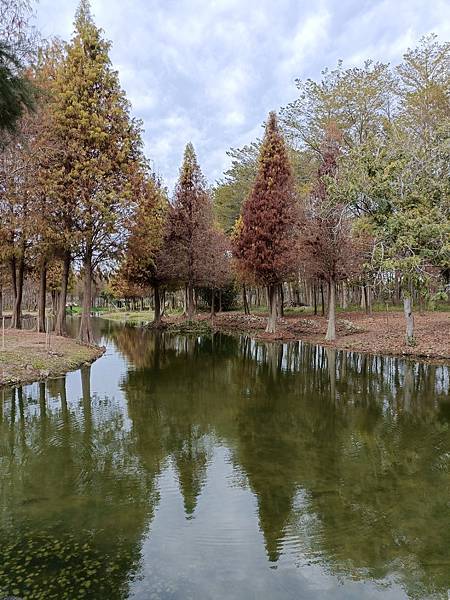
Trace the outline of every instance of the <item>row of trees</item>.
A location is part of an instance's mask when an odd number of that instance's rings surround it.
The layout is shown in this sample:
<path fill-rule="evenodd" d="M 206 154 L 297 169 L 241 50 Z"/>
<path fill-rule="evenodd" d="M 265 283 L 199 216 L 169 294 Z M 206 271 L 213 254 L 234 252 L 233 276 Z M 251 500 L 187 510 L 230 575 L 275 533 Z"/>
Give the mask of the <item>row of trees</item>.
<path fill-rule="evenodd" d="M 199 287 L 220 288 L 231 279 L 229 264 L 229 242 L 214 220 L 212 198 L 197 161 L 193 145 L 187 145 L 173 202 L 169 202 L 167 191 L 150 169 L 142 151 L 141 124 L 130 116 L 130 107 L 109 59 L 109 45 L 93 21 L 87 0 L 82 0 L 76 15 L 74 36 L 68 45 L 57 41 L 41 46 L 27 72 L 27 82 L 36 90 L 35 107 L 20 118 L 18 131 L 3 127 L 3 147 L 0 158 L 0 257 L 2 284 L 11 287 L 13 296 L 12 327 L 20 328 L 22 324 L 22 303 L 24 282 L 27 276 L 39 281 L 38 330 L 44 332 L 46 324 L 45 314 L 49 275 L 54 289 L 56 278 L 59 295 L 55 325 L 56 334 L 65 334 L 66 303 L 71 271 L 75 270 L 83 280 L 83 302 L 79 339 L 92 342 L 91 319 L 93 281 L 100 272 L 115 273 L 111 286 L 119 296 L 143 296 L 152 287 L 155 300 L 155 321 L 159 323 L 161 316 L 161 290 L 167 287 L 184 286 L 186 299 L 186 313 L 190 319 L 195 314 L 194 289 Z"/>
<path fill-rule="evenodd" d="M 156 325 L 160 323 L 165 290 L 183 289 L 187 318 L 194 317 L 196 290 L 208 288 L 214 314 L 216 292 L 235 281 L 240 287 L 247 312 L 247 288 L 266 288 L 269 308 L 267 331 L 272 334 L 283 311 L 283 286 L 309 281 L 326 288 L 329 314 L 328 340 L 335 339 L 335 299 L 337 286 L 363 285 L 366 296 L 371 287 L 388 291 L 394 281 L 401 286 L 408 320 L 407 342 L 413 343 L 411 300 L 414 294 L 442 288 L 450 268 L 450 238 L 448 152 L 450 46 L 430 37 L 405 55 L 403 63 L 395 70 L 381 63 L 367 62 L 362 68 L 326 70 L 321 81 L 298 82 L 300 96 L 295 102 L 268 118 L 264 140 L 230 152 L 234 163 L 212 194 L 201 171 L 192 145 L 188 143 L 172 200 L 158 177 L 151 171 L 142 151 L 141 123 L 131 117 L 130 107 L 109 58 L 109 44 L 93 21 L 87 0 L 81 0 L 71 42 L 43 44 L 28 63 L 25 79 L 19 70 L 16 74 L 33 91 L 33 104 L 20 95 L 16 97 L 17 113 L 8 125 L 3 122 L 0 168 L 0 284 L 10 286 L 14 298 L 12 326 L 20 328 L 24 279 L 39 281 L 38 329 L 44 331 L 48 280 L 59 291 L 55 331 L 64 334 L 67 293 L 72 272 L 83 279 L 83 306 L 79 337 L 86 342 L 93 341 L 90 320 L 94 280 L 101 271 L 110 277 L 112 291 L 119 297 L 147 296 L 152 289 Z"/>
<path fill-rule="evenodd" d="M 3 280 L 11 285 L 14 298 L 12 327 L 21 328 L 21 311 L 24 277 L 34 273 L 40 280 L 38 329 L 43 331 L 48 269 L 52 267 L 60 272 L 59 303 L 55 327 L 58 334 L 64 333 L 66 300 L 70 271 L 74 264 L 84 279 L 83 306 L 80 337 L 85 342 L 92 342 L 90 319 L 93 274 L 101 265 L 109 264 L 116 258 L 125 240 L 125 222 L 146 175 L 147 166 L 141 148 L 140 124 L 130 116 L 130 107 L 109 58 L 109 46 L 93 21 L 87 1 L 82 0 L 75 19 L 75 32 L 70 43 L 64 44 L 57 41 L 41 46 L 28 67 L 27 77 L 36 91 L 35 110 L 26 112 L 21 118 L 18 132 L 9 133 L 3 129 L 3 148 L 0 159 L 0 252 Z"/>
<path fill-rule="evenodd" d="M 422 39 L 418 47 L 407 52 L 401 64 L 394 69 L 386 64 L 368 61 L 360 68 L 325 70 L 321 81 L 297 81 L 299 98 L 280 111 L 280 128 L 287 142 L 285 150 L 271 148 L 276 119 L 270 118 L 266 138 L 243 148 L 230 150 L 232 165 L 215 190 L 216 214 L 223 227 L 230 231 L 235 227 L 243 229 L 245 241 L 240 252 L 245 264 L 245 275 L 251 274 L 255 281 L 272 285 L 290 278 L 324 282 L 329 287 L 329 340 L 334 337 L 334 292 L 337 281 L 361 284 L 367 294 L 377 287 L 384 299 L 392 295 L 394 286 L 400 286 L 407 320 L 407 341 L 413 344 L 412 297 L 429 297 L 437 292 L 443 299 L 449 282 L 450 252 L 449 136 L 450 114 L 450 43 L 441 43 L 432 35 Z M 296 195 L 299 213 L 293 218 L 281 198 L 288 199 Z M 275 247 L 281 251 L 261 259 L 260 245 L 265 239 L 269 254 Z M 297 236 L 292 234 L 295 219 L 297 223 Z M 248 253 L 250 246 L 255 252 L 250 260 Z M 267 264 L 272 263 L 273 269 L 267 274 Z M 269 262 L 254 268 L 259 260 Z M 274 158 L 268 168 L 270 153 Z M 289 157 L 291 175 L 287 167 Z"/>

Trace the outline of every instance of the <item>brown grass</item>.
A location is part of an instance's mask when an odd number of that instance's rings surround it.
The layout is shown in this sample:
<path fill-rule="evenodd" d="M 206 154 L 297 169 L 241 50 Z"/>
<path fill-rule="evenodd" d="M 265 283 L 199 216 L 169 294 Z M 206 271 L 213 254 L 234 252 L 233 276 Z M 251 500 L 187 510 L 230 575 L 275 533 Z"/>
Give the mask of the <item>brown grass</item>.
<path fill-rule="evenodd" d="M 28 383 L 60 375 L 75 369 L 84 364 L 93 362 L 103 354 L 105 349 L 81 344 L 74 339 L 56 336 L 52 335 L 50 339 L 50 348 L 46 348 L 46 338 L 45 334 L 29 331 L 7 330 L 5 332 L 5 350 L 2 350 L 2 340 L 0 331 L 0 386 L 7 385 Z"/>

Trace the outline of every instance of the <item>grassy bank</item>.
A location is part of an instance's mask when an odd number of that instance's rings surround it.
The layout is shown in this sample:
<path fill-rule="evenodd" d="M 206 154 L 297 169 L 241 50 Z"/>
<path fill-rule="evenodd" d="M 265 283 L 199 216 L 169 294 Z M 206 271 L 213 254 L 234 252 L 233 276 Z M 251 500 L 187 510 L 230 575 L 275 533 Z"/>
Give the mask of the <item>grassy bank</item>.
<path fill-rule="evenodd" d="M 46 344 L 46 335 L 30 331 L 5 330 L 5 350 L 2 349 L 2 341 L 0 336 L 0 386 L 29 383 L 40 380 L 61 375 L 69 371 L 74 370 L 86 363 L 91 363 L 103 354 L 104 349 L 80 344 L 76 340 L 52 335 L 50 339 L 50 348 Z"/>
<path fill-rule="evenodd" d="M 153 310 L 137 311 L 126 311 L 119 310 L 115 311 L 103 312 L 98 315 L 106 319 L 121 322 L 127 322 L 137 324 L 145 323 L 149 323 L 153 321 L 154 315 Z"/>

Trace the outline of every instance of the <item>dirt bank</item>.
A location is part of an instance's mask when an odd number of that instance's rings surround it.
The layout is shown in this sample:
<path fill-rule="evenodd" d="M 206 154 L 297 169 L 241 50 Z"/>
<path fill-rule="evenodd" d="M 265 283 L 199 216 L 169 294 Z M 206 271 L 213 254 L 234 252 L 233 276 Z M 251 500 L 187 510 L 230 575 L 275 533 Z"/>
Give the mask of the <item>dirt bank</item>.
<path fill-rule="evenodd" d="M 91 363 L 103 354 L 105 348 L 83 345 L 73 339 L 51 335 L 50 348 L 46 348 L 46 335 L 30 331 L 5 330 L 5 350 L 2 350 L 2 339 L 0 330 L 0 386 L 29 383 L 40 380 L 61 375 L 77 368 L 86 363 Z"/>
<path fill-rule="evenodd" d="M 396 312 L 367 314 L 351 312 L 338 314 L 337 327 L 337 341 L 329 343 L 325 341 L 327 321 L 325 317 L 309 315 L 303 317 L 291 316 L 280 319 L 277 333 L 273 335 L 265 333 L 266 320 L 264 316 L 256 315 L 248 315 L 234 312 L 218 314 L 214 320 L 214 327 L 222 331 L 247 333 L 258 339 L 270 341 L 283 341 L 302 340 L 337 348 L 377 354 L 407 356 L 412 358 L 437 360 L 450 363 L 450 312 L 429 312 L 415 315 L 415 326 L 416 346 L 405 345 L 405 325 L 402 313 Z"/>

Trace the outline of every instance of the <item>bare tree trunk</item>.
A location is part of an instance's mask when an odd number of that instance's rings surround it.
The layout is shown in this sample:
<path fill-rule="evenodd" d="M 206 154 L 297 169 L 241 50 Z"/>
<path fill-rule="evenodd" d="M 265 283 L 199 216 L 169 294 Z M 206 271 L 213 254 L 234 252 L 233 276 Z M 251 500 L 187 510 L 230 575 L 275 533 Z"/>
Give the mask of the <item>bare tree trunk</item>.
<path fill-rule="evenodd" d="M 399 305 L 401 302 L 401 282 L 400 273 L 397 271 L 395 271 L 395 287 L 394 304 Z"/>
<path fill-rule="evenodd" d="M 321 303 L 321 311 L 323 317 L 325 314 L 325 308 L 324 289 L 323 284 L 321 281 L 320 285 Z"/>
<path fill-rule="evenodd" d="M 212 292 L 211 301 L 211 314 L 210 312 L 211 319 L 213 319 L 215 315 L 215 288 L 213 287 L 211 291 Z"/>
<path fill-rule="evenodd" d="M 55 316 L 57 315 L 58 311 L 58 294 L 56 290 L 52 290 L 51 294 L 52 306 L 52 315 Z"/>
<path fill-rule="evenodd" d="M 0 319 L 2 319 L 3 315 L 3 288 L 1 282 L 0 284 Z"/>
<path fill-rule="evenodd" d="M 362 306 L 365 310 L 366 314 L 371 314 L 371 306 L 370 289 L 369 287 L 365 282 L 362 287 Z"/>
<path fill-rule="evenodd" d="M 315 283 L 313 285 L 313 292 L 314 310 L 314 315 L 317 315 L 318 313 L 317 293 L 317 287 Z"/>
<path fill-rule="evenodd" d="M 328 323 L 326 337 L 326 341 L 334 341 L 336 338 L 336 329 L 335 296 L 335 281 L 331 279 L 329 286 L 329 302 L 328 319 Z"/>
<path fill-rule="evenodd" d="M 66 309 L 67 297 L 68 283 L 70 271 L 71 256 L 70 251 L 66 250 L 63 257 L 63 270 L 62 275 L 60 296 L 58 306 L 58 310 L 55 323 L 55 334 L 61 336 L 66 335 Z"/>
<path fill-rule="evenodd" d="M 366 310 L 366 299 L 365 288 L 364 284 L 362 284 L 360 289 L 361 293 L 360 304 L 361 310 L 362 308 L 365 312 Z"/>
<path fill-rule="evenodd" d="M 9 264 L 10 268 L 10 272 L 12 285 L 13 297 L 15 298 L 17 294 L 17 279 L 16 262 L 16 258 L 14 255 L 10 260 Z"/>
<path fill-rule="evenodd" d="M 249 316 L 250 312 L 247 296 L 245 283 L 242 288 L 243 300 L 244 310 L 244 314 Z"/>
<path fill-rule="evenodd" d="M 43 258 L 40 265 L 39 293 L 38 307 L 37 332 L 45 332 L 46 330 L 45 316 L 46 308 L 47 277 L 47 259 Z"/>
<path fill-rule="evenodd" d="M 284 290 L 282 282 L 278 287 L 277 300 L 277 308 L 278 316 L 280 317 L 284 317 Z"/>
<path fill-rule="evenodd" d="M 342 309 L 346 310 L 348 307 L 348 294 L 347 285 L 345 281 L 342 284 Z"/>
<path fill-rule="evenodd" d="M 220 288 L 219 293 L 219 311 L 221 314 L 222 310 L 222 291 Z"/>
<path fill-rule="evenodd" d="M 92 329 L 91 315 L 92 301 L 92 249 L 88 248 L 83 261 L 84 273 L 84 284 L 83 295 L 82 312 L 79 336 L 80 341 L 90 344 L 94 344 L 94 339 Z"/>
<path fill-rule="evenodd" d="M 154 317 L 153 322 L 154 324 L 159 326 L 161 323 L 161 299 L 159 285 L 155 284 L 153 287 L 154 295 Z"/>
<path fill-rule="evenodd" d="M 278 303 L 277 293 L 278 291 L 278 287 L 275 283 L 275 285 L 269 285 L 267 288 L 267 293 L 269 309 L 269 313 L 268 320 L 266 328 L 266 333 L 275 333 L 276 331 Z"/>
<path fill-rule="evenodd" d="M 406 341 L 407 345 L 415 345 L 414 334 L 414 320 L 412 312 L 412 298 L 409 296 L 405 296 L 403 300 L 404 312 L 406 323 Z"/>
<path fill-rule="evenodd" d="M 11 324 L 11 328 L 20 329 L 22 328 L 22 303 L 23 291 L 24 269 L 24 253 L 22 252 L 18 260 L 14 260 L 14 280 L 15 294 L 12 317 Z M 16 270 L 16 263 L 17 261 L 17 273 Z"/>
<path fill-rule="evenodd" d="M 194 289 L 192 284 L 188 282 L 187 289 L 187 316 L 188 320 L 192 320 L 194 316 Z"/>

